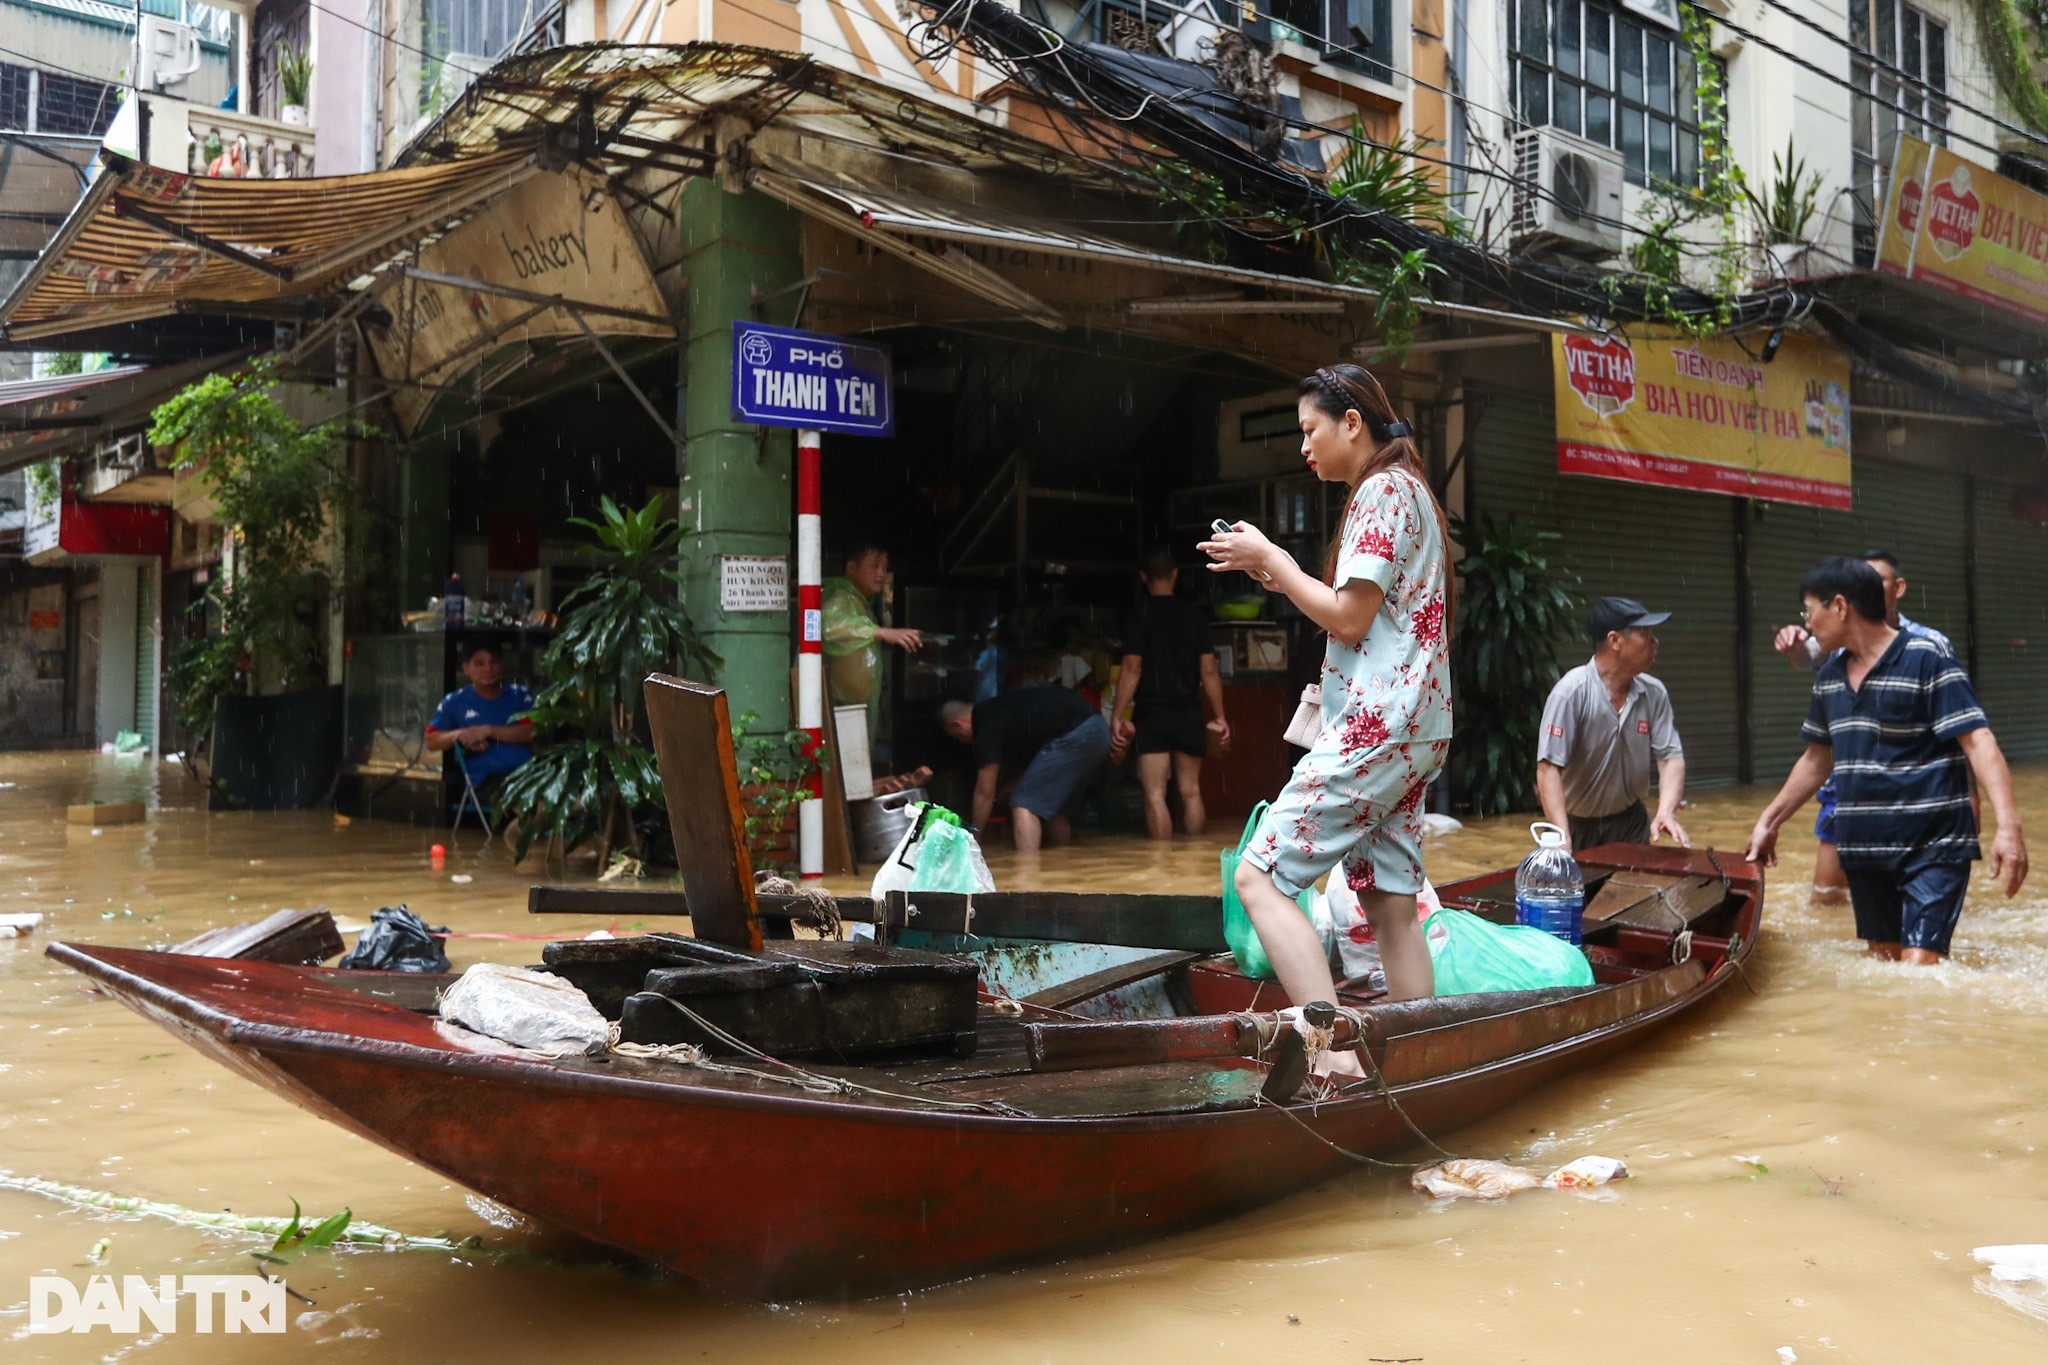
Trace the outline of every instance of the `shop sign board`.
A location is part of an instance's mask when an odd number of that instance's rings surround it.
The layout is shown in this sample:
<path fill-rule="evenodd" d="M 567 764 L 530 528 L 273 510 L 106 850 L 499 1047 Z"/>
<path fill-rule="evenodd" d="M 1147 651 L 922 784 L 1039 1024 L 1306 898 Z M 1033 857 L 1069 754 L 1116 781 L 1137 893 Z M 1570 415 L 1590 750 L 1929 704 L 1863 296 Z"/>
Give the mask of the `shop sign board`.
<path fill-rule="evenodd" d="M 892 361 L 889 350 L 879 344 L 738 320 L 733 325 L 733 409 L 736 419 L 747 423 L 868 436 L 893 435 Z"/>
<path fill-rule="evenodd" d="M 750 556 L 720 555 L 720 608 L 727 613 L 779 613 L 788 610 L 787 560 L 779 556 Z"/>
<path fill-rule="evenodd" d="M 1563 473 L 1845 510 L 1851 508 L 1849 366 L 1846 355 L 1813 338 L 1787 331 L 1773 360 L 1766 364 L 1734 339 L 1701 340 L 1683 336 L 1557 335 L 1553 340 L 1558 469 Z"/>
<path fill-rule="evenodd" d="M 582 319 L 595 332 L 608 336 L 671 337 L 674 327 L 660 320 L 668 310 L 624 214 L 600 178 L 578 170 L 536 174 L 511 189 L 446 236 L 422 249 L 416 265 L 424 271 L 641 315 L 623 317 L 619 311 L 585 311 Z M 382 297 L 395 318 L 391 327 L 365 329 L 382 375 L 421 386 L 398 385 L 391 399 L 409 431 L 417 427 L 445 387 L 476 367 L 485 375 L 503 372 L 496 358 L 539 337 L 583 338 L 583 326 L 569 308 L 543 306 L 520 298 L 403 278 Z"/>
<path fill-rule="evenodd" d="M 1910 137 L 1900 137 L 1888 186 L 1876 266 L 1883 272 L 1912 279 L 2039 324 L 2048 324 L 2048 198 L 2014 181 L 1968 161 L 1946 148 L 1935 148 Z"/>

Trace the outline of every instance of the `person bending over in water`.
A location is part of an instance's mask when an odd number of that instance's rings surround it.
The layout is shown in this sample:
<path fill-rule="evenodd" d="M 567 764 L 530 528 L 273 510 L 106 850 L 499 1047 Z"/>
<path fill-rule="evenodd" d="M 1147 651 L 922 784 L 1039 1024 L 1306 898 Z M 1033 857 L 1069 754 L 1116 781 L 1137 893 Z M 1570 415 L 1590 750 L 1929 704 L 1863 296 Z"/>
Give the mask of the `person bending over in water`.
<path fill-rule="evenodd" d="M 1291 898 L 1340 862 L 1381 946 L 1390 999 L 1420 998 L 1434 994 L 1433 966 L 1415 912 L 1423 879 L 1420 843 L 1423 792 L 1442 766 L 1452 732 L 1448 638 L 1455 608 L 1443 513 L 1423 475 L 1420 455 L 1377 381 L 1357 365 L 1319 369 L 1298 386 L 1303 458 L 1318 478 L 1351 487 L 1346 515 L 1317 578 L 1255 528 L 1241 522 L 1201 545 L 1215 571 L 1247 571 L 1292 600 L 1329 635 L 1321 676 L 1321 729 L 1247 847 L 1236 874 L 1236 890 L 1292 1003 L 1335 1000 L 1334 984 L 1320 939 Z M 1354 1053 L 1328 1053 L 1320 1064 L 1345 1074 L 1363 1074 Z"/>

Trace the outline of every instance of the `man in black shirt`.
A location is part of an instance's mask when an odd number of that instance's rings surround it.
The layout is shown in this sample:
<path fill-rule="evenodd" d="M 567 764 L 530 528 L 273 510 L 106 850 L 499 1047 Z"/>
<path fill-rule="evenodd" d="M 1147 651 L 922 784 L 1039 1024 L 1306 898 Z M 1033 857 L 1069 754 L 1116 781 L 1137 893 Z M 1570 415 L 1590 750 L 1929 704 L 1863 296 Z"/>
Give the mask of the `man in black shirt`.
<path fill-rule="evenodd" d="M 1016 775 L 1009 800 L 1015 845 L 1020 852 L 1037 852 L 1048 832 L 1054 844 L 1066 842 L 1070 829 L 1063 810 L 1105 759 L 1110 746 L 1109 728 L 1098 712 L 1080 695 L 1062 687 L 1041 687 L 1016 690 L 974 703 L 953 700 L 941 708 L 941 724 L 949 736 L 973 749 L 978 771 L 972 805 L 972 825 L 985 829 L 997 795 L 999 779 L 1005 770 Z"/>
<path fill-rule="evenodd" d="M 1123 652 L 1113 707 L 1113 756 L 1120 759 L 1125 749 L 1134 748 L 1150 838 L 1161 841 L 1172 837 L 1172 823 L 1165 799 L 1169 765 L 1181 799 L 1184 830 L 1190 835 L 1202 834 L 1206 815 L 1200 788 L 1200 770 L 1209 731 L 1215 731 L 1221 748 L 1228 750 L 1230 738 L 1216 658 L 1207 623 L 1199 609 L 1175 596 L 1178 568 L 1170 550 L 1158 547 L 1149 554 L 1139 574 L 1147 594 L 1125 620 Z M 1126 707 L 1135 699 L 1135 714 L 1126 719 Z"/>

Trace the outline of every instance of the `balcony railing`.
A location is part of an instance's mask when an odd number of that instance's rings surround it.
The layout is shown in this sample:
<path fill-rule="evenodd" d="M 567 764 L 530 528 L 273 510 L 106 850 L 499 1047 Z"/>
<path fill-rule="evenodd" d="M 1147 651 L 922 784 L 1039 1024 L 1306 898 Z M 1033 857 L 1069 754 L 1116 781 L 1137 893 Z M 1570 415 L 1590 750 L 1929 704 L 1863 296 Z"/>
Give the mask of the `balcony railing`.
<path fill-rule="evenodd" d="M 148 113 L 146 161 L 163 169 L 203 176 L 212 174 L 237 178 L 303 178 L 315 174 L 315 128 L 190 103 L 163 94 L 145 93 L 140 97 Z M 107 148 L 133 157 L 139 135 L 133 108 L 125 105 L 105 137 Z"/>
<path fill-rule="evenodd" d="M 194 175 L 224 174 L 266 178 L 302 178 L 314 175 L 315 134 L 311 125 L 296 125 L 215 108 L 187 106 L 189 169 Z"/>

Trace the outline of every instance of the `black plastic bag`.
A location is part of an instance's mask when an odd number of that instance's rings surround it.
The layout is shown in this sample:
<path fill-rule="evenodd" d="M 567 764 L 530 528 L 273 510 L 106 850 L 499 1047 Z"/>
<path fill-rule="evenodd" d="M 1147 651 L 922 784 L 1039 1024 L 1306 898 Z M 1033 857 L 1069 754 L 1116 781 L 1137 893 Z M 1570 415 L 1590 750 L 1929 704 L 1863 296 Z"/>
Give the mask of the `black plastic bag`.
<path fill-rule="evenodd" d="M 363 931 L 353 949 L 340 960 L 341 969 L 436 973 L 448 972 L 452 967 L 438 939 L 432 936 L 433 932 L 448 933 L 446 928 L 431 932 L 426 924 L 404 905 L 382 908 L 374 912 L 370 926 Z"/>

